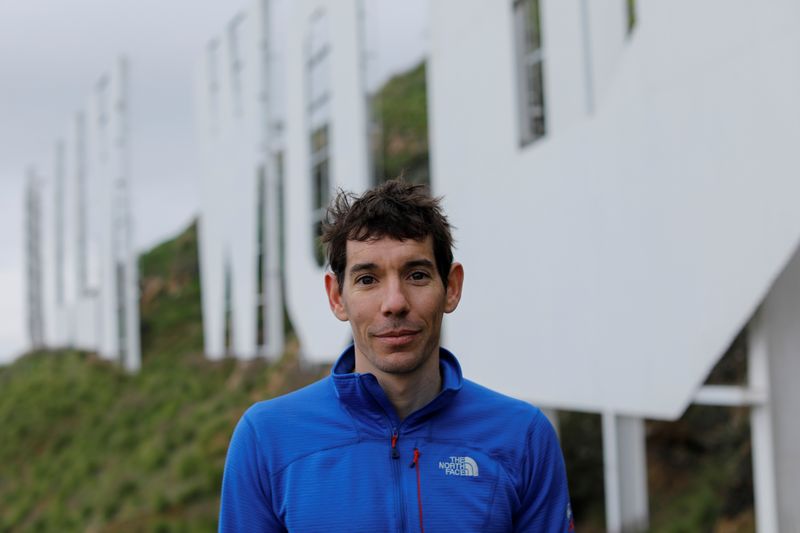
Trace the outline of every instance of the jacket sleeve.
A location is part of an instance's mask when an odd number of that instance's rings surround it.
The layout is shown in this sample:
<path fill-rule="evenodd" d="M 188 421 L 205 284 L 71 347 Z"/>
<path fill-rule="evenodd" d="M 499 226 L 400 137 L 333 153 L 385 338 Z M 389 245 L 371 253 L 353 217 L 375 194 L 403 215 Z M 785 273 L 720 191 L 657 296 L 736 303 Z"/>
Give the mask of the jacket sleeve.
<path fill-rule="evenodd" d="M 514 532 L 574 532 L 574 527 L 564 462 L 557 436 L 551 424 L 538 409 L 529 428 L 526 441 L 527 445 L 521 471 L 522 491 L 519 510 L 514 517 Z"/>
<path fill-rule="evenodd" d="M 219 533 L 258 532 L 283 532 L 285 529 L 273 511 L 268 475 L 263 462 L 256 432 L 245 414 L 238 423 L 231 440 L 228 451 L 224 470 L 219 519 Z"/>

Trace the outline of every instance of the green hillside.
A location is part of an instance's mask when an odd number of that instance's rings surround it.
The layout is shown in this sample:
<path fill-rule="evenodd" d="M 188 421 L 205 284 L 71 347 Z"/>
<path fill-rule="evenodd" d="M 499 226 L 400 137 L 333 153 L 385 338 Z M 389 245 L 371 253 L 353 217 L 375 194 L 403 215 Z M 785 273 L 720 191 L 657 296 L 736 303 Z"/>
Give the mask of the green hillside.
<path fill-rule="evenodd" d="M 137 376 L 128 376 L 117 367 L 90 354 L 74 352 L 48 352 L 28 354 L 0 372 L 0 531 L 193 531 L 215 531 L 223 463 L 229 437 L 242 411 L 255 401 L 286 392 L 316 379 L 324 370 L 301 370 L 292 350 L 272 367 L 260 361 L 245 363 L 230 360 L 214 363 L 203 358 L 197 261 L 196 225 L 192 225 L 180 236 L 153 249 L 141 258 L 142 292 L 143 371 Z"/>
<path fill-rule="evenodd" d="M 407 180 L 417 183 L 428 183 L 430 174 L 429 165 L 426 74 L 425 62 L 388 80 L 372 98 L 372 115 L 378 126 L 371 139 L 372 151 L 379 180 L 403 175 Z"/>

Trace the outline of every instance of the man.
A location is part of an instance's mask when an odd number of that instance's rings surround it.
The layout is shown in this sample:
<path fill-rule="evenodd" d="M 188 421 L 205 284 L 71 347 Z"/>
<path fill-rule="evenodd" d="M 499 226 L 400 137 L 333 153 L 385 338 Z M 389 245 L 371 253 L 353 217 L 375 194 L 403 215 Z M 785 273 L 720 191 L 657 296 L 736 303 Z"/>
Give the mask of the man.
<path fill-rule="evenodd" d="M 571 513 L 562 456 L 552 427 L 539 410 L 526 403 L 500 395 L 463 378 L 456 357 L 439 346 L 443 314 L 453 312 L 460 301 L 464 268 L 453 260 L 451 231 L 437 199 L 431 198 L 424 187 L 391 180 L 359 197 L 341 192 L 329 210 L 324 235 L 330 267 L 324 281 L 331 309 L 338 319 L 351 322 L 353 341 L 333 366 L 331 376 L 294 393 L 252 406 L 239 421 L 230 445 L 224 475 L 219 531 L 365 531 L 491 532 L 522 531 L 571 531 Z M 486 354 L 502 364 L 502 354 Z"/>

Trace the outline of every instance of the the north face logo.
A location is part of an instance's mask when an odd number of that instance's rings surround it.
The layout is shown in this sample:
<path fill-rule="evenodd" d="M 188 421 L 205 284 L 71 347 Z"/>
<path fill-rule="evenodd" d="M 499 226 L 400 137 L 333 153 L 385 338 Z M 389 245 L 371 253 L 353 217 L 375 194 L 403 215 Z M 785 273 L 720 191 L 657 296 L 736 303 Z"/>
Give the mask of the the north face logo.
<path fill-rule="evenodd" d="M 445 471 L 445 475 L 466 476 L 470 476 L 477 477 L 479 474 L 479 469 L 475 460 L 467 456 L 460 457 L 454 456 L 450 456 L 449 461 L 439 461 L 439 468 Z"/>

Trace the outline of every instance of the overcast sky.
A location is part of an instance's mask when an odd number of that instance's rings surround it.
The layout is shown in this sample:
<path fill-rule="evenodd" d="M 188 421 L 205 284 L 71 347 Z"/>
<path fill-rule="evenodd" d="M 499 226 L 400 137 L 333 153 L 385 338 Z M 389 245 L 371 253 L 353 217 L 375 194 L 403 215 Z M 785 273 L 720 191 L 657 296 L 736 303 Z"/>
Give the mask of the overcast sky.
<path fill-rule="evenodd" d="M 55 141 L 65 134 L 76 113 L 82 110 L 97 79 L 110 69 L 117 57 L 124 54 L 129 59 L 131 100 L 132 191 L 137 249 L 141 251 L 180 231 L 198 213 L 197 168 L 193 129 L 193 79 L 195 62 L 209 38 L 219 33 L 236 12 L 249 4 L 248 0 L 209 1 L 173 0 L 0 0 L 0 364 L 24 351 L 28 342 L 25 323 L 23 235 L 23 198 L 25 169 L 33 165 L 43 175 L 51 174 Z M 401 71 L 419 62 L 427 48 L 427 0 L 370 0 L 370 12 L 375 25 L 372 40 L 373 78 L 384 79 L 392 72 Z"/>

